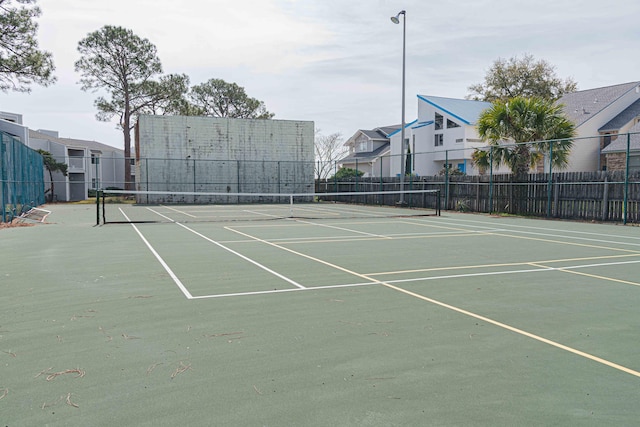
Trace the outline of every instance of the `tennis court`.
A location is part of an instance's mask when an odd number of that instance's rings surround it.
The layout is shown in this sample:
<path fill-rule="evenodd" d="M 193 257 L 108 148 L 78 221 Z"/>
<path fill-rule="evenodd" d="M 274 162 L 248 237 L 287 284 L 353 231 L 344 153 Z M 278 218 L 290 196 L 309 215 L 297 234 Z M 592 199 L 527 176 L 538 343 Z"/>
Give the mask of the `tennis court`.
<path fill-rule="evenodd" d="M 240 220 L 234 212 L 229 220 L 197 221 L 213 212 L 162 206 L 154 208 L 165 222 L 97 225 L 95 205 L 47 205 L 47 224 L 0 230 L 2 311 L 0 319 L 0 421 L 5 425 L 92 425 L 395 426 L 418 425 L 635 425 L 640 416 L 637 400 L 640 396 L 640 228 L 443 212 L 441 216 L 378 213 L 381 207 L 364 209 L 361 215 L 286 218 L 268 221 Z M 123 222 L 129 208 L 122 207 Z"/>

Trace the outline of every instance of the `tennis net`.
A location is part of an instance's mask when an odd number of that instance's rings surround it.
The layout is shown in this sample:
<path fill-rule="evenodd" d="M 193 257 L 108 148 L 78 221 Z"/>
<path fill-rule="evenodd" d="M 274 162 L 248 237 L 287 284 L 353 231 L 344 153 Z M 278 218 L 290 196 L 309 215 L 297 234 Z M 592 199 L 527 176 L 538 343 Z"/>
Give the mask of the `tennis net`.
<path fill-rule="evenodd" d="M 268 220 L 291 218 L 296 219 L 334 219 L 440 215 L 441 198 L 439 190 L 421 190 L 366 192 L 319 193 L 238 193 L 187 192 L 132 191 L 118 190 L 98 191 L 97 200 L 97 224 L 119 223 L 206 222 L 222 222 Z"/>

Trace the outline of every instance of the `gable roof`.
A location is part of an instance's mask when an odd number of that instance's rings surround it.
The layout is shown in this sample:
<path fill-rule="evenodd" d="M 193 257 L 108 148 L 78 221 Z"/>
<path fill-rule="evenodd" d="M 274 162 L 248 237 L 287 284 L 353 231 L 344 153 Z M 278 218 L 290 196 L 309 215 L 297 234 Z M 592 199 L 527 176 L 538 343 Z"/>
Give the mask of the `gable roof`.
<path fill-rule="evenodd" d="M 399 130 L 402 124 L 398 124 L 396 125 L 383 126 L 375 129 L 383 133 L 387 137 Z"/>
<path fill-rule="evenodd" d="M 629 145 L 630 151 L 640 151 L 640 123 L 638 123 L 629 129 L 629 136 L 626 134 L 622 134 L 620 135 L 606 147 L 600 151 L 604 154 L 608 153 L 625 152 L 626 154 L 627 146 L 627 141 L 629 138 Z"/>
<path fill-rule="evenodd" d="M 640 115 L 640 99 L 638 99 L 610 121 L 599 129 L 599 132 L 613 131 L 617 131 L 627 124 Z"/>
<path fill-rule="evenodd" d="M 381 142 L 388 141 L 389 137 L 398 130 L 400 129 L 401 125 L 389 125 L 375 128 L 371 130 L 359 129 L 351 138 L 347 139 L 343 145 L 348 146 L 352 144 L 359 134 L 363 134 L 368 138 L 373 141 Z"/>
<path fill-rule="evenodd" d="M 373 151 L 371 152 L 360 152 L 352 153 L 337 162 L 343 163 L 350 162 L 348 161 L 359 159 L 368 159 L 375 158 L 383 154 L 390 149 L 390 142 L 386 142 L 386 143 L 382 145 Z"/>
<path fill-rule="evenodd" d="M 472 125 L 476 123 L 480 115 L 485 109 L 490 108 L 492 104 L 488 102 L 462 99 L 447 98 L 441 97 L 418 95 L 418 99 L 425 102 L 446 113 L 460 120 L 467 125 Z"/>
<path fill-rule="evenodd" d="M 615 101 L 628 92 L 635 89 L 640 83 L 636 81 L 628 83 L 605 87 L 579 91 L 563 95 L 557 102 L 564 106 L 565 115 L 578 126 L 582 125 L 592 117 L 596 115 Z"/>
<path fill-rule="evenodd" d="M 372 140 L 383 140 L 383 141 L 388 139 L 386 135 L 383 132 L 376 129 L 377 130 L 359 130 L 359 132 L 363 134 Z"/>

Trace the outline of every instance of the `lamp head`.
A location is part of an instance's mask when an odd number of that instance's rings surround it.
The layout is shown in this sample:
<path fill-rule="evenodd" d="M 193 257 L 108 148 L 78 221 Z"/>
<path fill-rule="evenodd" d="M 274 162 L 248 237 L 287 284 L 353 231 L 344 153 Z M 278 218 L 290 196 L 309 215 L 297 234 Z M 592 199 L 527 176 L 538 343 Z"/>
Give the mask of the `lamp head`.
<path fill-rule="evenodd" d="M 393 16 L 390 18 L 393 23 L 395 24 L 399 24 L 400 22 L 399 18 L 401 14 L 402 15 L 405 15 L 406 12 L 403 10 L 402 10 L 395 16 Z"/>

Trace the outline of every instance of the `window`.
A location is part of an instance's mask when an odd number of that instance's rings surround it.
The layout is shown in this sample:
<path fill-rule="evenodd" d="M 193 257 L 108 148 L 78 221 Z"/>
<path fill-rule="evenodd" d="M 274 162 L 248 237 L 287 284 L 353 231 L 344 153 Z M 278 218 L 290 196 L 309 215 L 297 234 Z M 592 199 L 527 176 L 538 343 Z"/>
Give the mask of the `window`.
<path fill-rule="evenodd" d="M 443 116 L 437 113 L 435 113 L 435 115 L 434 126 L 435 130 L 439 130 L 443 129 L 443 120 L 444 120 Z"/>
<path fill-rule="evenodd" d="M 465 163 L 458 163 L 457 166 L 457 168 L 460 172 L 465 173 L 466 173 L 466 167 Z"/>
<path fill-rule="evenodd" d="M 617 139 L 617 135 L 616 132 L 610 132 L 612 133 L 607 133 L 603 134 L 602 139 L 601 145 L 601 149 L 607 147 L 610 143 L 616 139 Z"/>
<path fill-rule="evenodd" d="M 357 151 L 360 152 L 368 151 L 367 150 L 367 141 L 362 141 L 360 142 L 359 142 Z"/>
<path fill-rule="evenodd" d="M 443 146 L 443 134 L 435 134 L 434 137 L 434 146 L 438 147 L 439 146 Z"/>
<path fill-rule="evenodd" d="M 453 121 L 449 119 L 447 119 L 447 128 L 455 128 L 460 127 L 460 125 Z"/>

